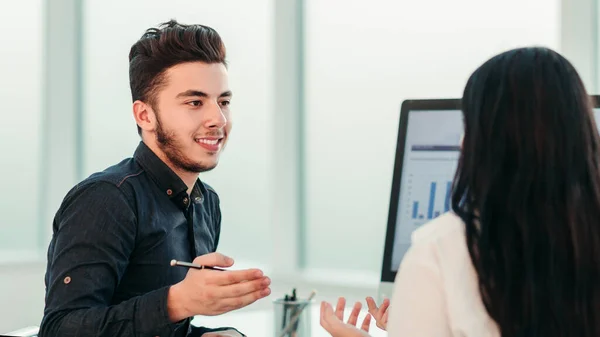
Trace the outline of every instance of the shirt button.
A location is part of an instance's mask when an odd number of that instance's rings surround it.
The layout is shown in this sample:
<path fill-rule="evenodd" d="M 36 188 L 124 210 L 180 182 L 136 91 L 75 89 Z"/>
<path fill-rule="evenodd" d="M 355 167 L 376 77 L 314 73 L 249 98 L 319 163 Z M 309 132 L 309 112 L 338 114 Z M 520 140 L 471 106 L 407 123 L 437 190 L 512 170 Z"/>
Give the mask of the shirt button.
<path fill-rule="evenodd" d="M 65 284 L 69 284 L 71 282 L 71 278 L 72 277 L 68 276 L 64 278 L 64 282 Z"/>
<path fill-rule="evenodd" d="M 166 195 L 170 195 L 169 196 L 173 194 L 171 193 L 173 193 L 171 189 L 167 189 L 166 193 L 168 194 Z"/>

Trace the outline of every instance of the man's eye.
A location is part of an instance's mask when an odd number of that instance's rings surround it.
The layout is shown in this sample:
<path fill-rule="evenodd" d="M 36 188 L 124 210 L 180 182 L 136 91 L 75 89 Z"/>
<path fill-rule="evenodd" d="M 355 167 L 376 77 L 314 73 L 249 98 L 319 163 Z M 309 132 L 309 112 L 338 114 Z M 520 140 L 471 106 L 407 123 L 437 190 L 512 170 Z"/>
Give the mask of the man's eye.
<path fill-rule="evenodd" d="M 230 105 L 230 101 L 228 100 L 227 101 L 223 101 L 220 103 L 224 106 L 226 106 Z"/>
<path fill-rule="evenodd" d="M 193 101 L 186 103 L 189 105 L 197 107 L 197 106 L 201 106 L 202 104 L 202 102 L 198 100 L 194 101 Z"/>

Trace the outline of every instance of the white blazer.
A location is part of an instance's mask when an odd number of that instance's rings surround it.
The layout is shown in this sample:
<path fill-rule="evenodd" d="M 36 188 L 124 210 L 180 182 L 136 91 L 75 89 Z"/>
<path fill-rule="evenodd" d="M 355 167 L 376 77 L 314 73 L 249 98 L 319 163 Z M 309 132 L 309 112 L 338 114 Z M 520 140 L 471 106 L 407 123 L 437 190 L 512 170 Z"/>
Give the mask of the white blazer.
<path fill-rule="evenodd" d="M 466 246 L 465 225 L 459 217 L 452 213 L 446 213 L 415 230 L 412 235 L 412 244 L 403 259 L 396 277 L 389 313 L 387 330 L 389 337 L 500 337 L 496 323 L 489 317 L 481 299 L 476 275 Z"/>

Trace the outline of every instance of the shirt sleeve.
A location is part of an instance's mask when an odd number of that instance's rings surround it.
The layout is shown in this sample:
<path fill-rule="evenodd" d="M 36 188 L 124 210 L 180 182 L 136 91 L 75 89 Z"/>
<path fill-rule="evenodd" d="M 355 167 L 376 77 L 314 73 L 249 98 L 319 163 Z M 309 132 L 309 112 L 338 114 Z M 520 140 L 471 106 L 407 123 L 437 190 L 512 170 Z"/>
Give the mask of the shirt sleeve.
<path fill-rule="evenodd" d="M 116 186 L 107 182 L 99 182 L 83 187 L 76 188 L 67 195 L 55 219 L 54 227 L 55 231 L 48 252 L 48 267 L 46 273 L 46 304 L 39 337 L 62 336 L 96 336 L 100 337 L 117 336 L 173 336 L 182 329 L 187 329 L 185 322 L 171 323 L 167 311 L 168 287 L 155 290 L 115 305 L 111 305 L 115 290 L 127 267 L 130 254 L 135 244 L 137 219 L 131 205 L 121 190 Z"/>
<path fill-rule="evenodd" d="M 452 337 L 451 330 L 449 325 L 443 287 L 435 253 L 429 244 L 420 244 L 409 248 L 401 264 L 394 283 L 394 290 L 390 305 L 387 330 L 390 337 L 409 337 L 413 336 L 426 337 Z"/>

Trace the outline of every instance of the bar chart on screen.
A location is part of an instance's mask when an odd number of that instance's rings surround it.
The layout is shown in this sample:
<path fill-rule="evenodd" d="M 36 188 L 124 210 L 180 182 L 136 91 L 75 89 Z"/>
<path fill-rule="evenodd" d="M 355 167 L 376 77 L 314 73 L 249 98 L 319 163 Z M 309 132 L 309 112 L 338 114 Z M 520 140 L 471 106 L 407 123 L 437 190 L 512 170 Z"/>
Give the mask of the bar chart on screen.
<path fill-rule="evenodd" d="M 458 159 L 459 147 L 453 144 L 449 145 L 413 145 L 405 163 L 404 172 L 399 203 L 398 224 L 405 228 L 403 238 L 409 240 L 408 234 L 418 227 L 446 212 L 450 211 L 451 207 L 450 201 L 452 188 L 452 182 Z"/>
<path fill-rule="evenodd" d="M 405 219 L 411 219 L 413 226 L 417 227 L 430 220 L 435 218 L 444 213 L 450 211 L 450 198 L 452 187 L 452 181 L 446 176 L 435 176 L 437 175 L 415 177 L 413 174 L 409 174 L 407 181 L 407 187 L 406 204 L 403 208 L 406 213 L 403 217 Z"/>

